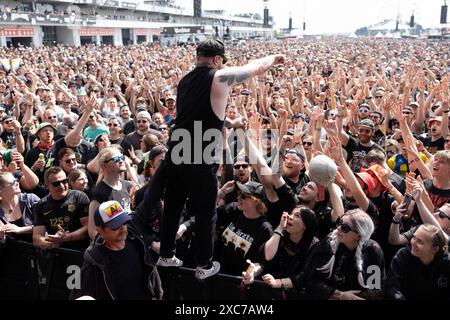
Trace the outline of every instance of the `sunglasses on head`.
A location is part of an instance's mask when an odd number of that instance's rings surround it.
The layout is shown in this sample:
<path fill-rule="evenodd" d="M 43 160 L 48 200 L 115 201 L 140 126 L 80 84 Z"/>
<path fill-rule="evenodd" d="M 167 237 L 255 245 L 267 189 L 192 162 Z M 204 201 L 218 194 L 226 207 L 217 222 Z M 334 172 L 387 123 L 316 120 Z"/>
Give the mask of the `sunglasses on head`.
<path fill-rule="evenodd" d="M 19 183 L 19 179 L 15 178 L 14 180 L 8 181 L 6 182 L 6 186 L 12 187 Z"/>
<path fill-rule="evenodd" d="M 311 142 L 303 142 L 303 146 L 311 146 L 314 144 Z"/>
<path fill-rule="evenodd" d="M 247 164 L 243 164 L 239 165 L 234 165 L 234 169 L 237 170 L 242 169 L 240 168 L 245 169 L 246 169 L 250 166 Z"/>
<path fill-rule="evenodd" d="M 438 212 L 439 217 L 442 219 L 448 218 L 446 219 L 450 220 L 450 217 L 445 214 L 447 213 L 443 212 L 440 208 L 435 208 L 434 212 L 435 211 L 437 214 Z"/>
<path fill-rule="evenodd" d="M 111 127 L 117 127 L 120 125 L 116 123 L 108 123 L 108 126 Z"/>
<path fill-rule="evenodd" d="M 357 233 L 356 231 L 352 229 L 352 227 L 348 224 L 344 223 L 342 217 L 339 217 L 336 221 L 337 228 L 338 226 L 342 232 L 346 234 L 352 231 L 356 233 Z"/>
<path fill-rule="evenodd" d="M 123 155 L 119 155 L 121 156 L 117 156 L 113 157 L 110 159 L 104 162 L 107 163 L 111 161 L 115 162 L 113 163 L 118 163 L 124 161 L 125 161 L 125 156 Z"/>
<path fill-rule="evenodd" d="M 62 180 L 51 182 L 49 183 L 54 187 L 58 187 L 62 184 L 66 184 L 68 183 L 68 179 L 67 178 Z"/>

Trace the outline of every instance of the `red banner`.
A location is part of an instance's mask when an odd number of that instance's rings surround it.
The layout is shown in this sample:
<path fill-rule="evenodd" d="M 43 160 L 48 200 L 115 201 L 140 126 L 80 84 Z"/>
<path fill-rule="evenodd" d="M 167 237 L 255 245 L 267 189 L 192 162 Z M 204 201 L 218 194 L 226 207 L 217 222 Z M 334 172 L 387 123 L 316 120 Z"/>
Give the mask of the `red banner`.
<path fill-rule="evenodd" d="M 0 36 L 5 37 L 33 37 L 34 35 L 34 29 L 32 28 L 0 28 Z"/>
<path fill-rule="evenodd" d="M 82 36 L 98 36 L 96 35 L 103 36 L 111 36 L 115 35 L 115 30 L 117 29 L 111 28 L 80 28 L 79 31 L 79 35 Z"/>

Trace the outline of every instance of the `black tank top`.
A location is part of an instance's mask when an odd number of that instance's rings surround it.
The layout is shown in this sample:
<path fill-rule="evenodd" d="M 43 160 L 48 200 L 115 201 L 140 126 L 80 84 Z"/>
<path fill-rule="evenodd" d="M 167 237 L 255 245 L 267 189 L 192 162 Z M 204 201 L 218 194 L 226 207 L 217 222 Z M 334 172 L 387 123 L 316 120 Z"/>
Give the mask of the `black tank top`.
<path fill-rule="evenodd" d="M 219 143 L 218 139 L 221 135 L 224 121 L 218 118 L 212 109 L 211 102 L 211 89 L 214 76 L 217 70 L 206 66 L 202 66 L 196 68 L 182 79 L 178 85 L 177 100 L 177 115 L 169 144 L 169 158 L 176 164 L 192 164 L 213 164 L 217 162 L 213 160 L 211 156 L 204 157 L 205 150 L 208 146 L 207 154 L 214 156 L 213 147 Z M 204 139 L 204 134 L 208 129 L 212 133 L 216 132 L 213 138 Z M 190 151 L 181 147 L 181 142 L 184 146 L 190 143 Z M 186 135 L 182 133 L 189 133 L 189 142 L 184 140 Z M 181 156 L 184 160 L 175 160 Z M 176 138 L 181 135 L 183 138 Z"/>

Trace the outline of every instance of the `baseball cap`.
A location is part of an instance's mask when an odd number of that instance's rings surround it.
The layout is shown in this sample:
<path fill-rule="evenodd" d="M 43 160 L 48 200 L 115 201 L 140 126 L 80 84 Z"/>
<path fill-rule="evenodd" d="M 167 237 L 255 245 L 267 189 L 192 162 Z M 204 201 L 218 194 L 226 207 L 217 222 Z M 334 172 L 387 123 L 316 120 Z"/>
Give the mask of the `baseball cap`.
<path fill-rule="evenodd" d="M 236 184 L 239 190 L 243 193 L 252 195 L 256 197 L 261 200 L 263 200 L 265 196 L 264 189 L 262 185 L 262 184 L 252 181 L 250 181 L 245 184 L 239 183 L 241 182 L 236 181 Z"/>
<path fill-rule="evenodd" d="M 41 130 L 46 127 L 51 127 L 53 129 L 55 136 L 57 133 L 57 129 L 51 124 L 47 122 L 44 122 L 39 124 L 36 131 L 36 135 L 38 135 L 40 131 Z"/>
<path fill-rule="evenodd" d="M 172 95 L 168 96 L 168 98 L 166 100 L 166 101 L 171 100 L 176 101 L 176 97 Z"/>
<path fill-rule="evenodd" d="M 94 217 L 94 222 L 97 227 L 107 227 L 113 229 L 117 229 L 121 226 L 132 219 L 130 217 L 128 214 L 122 207 L 119 202 L 115 201 L 109 201 L 102 203 L 99 207 L 95 212 Z"/>
<path fill-rule="evenodd" d="M 224 61 L 222 62 L 227 63 L 228 59 L 227 55 L 225 54 L 225 50 L 223 42 L 219 40 L 215 39 L 207 39 L 209 40 L 202 41 L 198 46 L 196 50 L 197 54 L 197 56 L 202 57 L 212 57 L 217 55 L 222 56 Z"/>
<path fill-rule="evenodd" d="M 433 122 L 437 122 L 442 123 L 442 116 L 437 116 L 439 117 L 436 117 L 429 119 L 428 124 L 429 128 L 431 126 Z"/>
<path fill-rule="evenodd" d="M 246 156 L 240 155 L 242 156 L 237 156 L 234 161 L 235 166 L 237 164 L 249 164 L 250 162 L 248 157 Z"/>
<path fill-rule="evenodd" d="M 136 118 L 137 120 L 140 119 L 146 119 L 151 121 L 151 117 L 149 113 L 146 111 L 141 111 L 137 114 Z"/>
<path fill-rule="evenodd" d="M 288 149 L 287 151 L 286 149 L 285 155 L 288 154 L 294 154 L 298 156 L 303 163 L 305 160 L 305 155 L 303 153 L 296 149 Z"/>
<path fill-rule="evenodd" d="M 373 130 L 375 129 L 375 126 L 372 120 L 368 119 L 365 119 L 360 122 L 359 127 L 365 127 L 369 128 Z"/>

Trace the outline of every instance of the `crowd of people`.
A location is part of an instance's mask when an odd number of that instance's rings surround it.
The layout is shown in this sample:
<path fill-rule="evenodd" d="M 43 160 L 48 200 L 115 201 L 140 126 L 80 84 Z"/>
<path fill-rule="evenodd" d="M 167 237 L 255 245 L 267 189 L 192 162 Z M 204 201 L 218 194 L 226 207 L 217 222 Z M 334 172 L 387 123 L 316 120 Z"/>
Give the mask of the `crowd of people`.
<path fill-rule="evenodd" d="M 99 299 L 164 299 L 158 268 L 186 266 L 196 268 L 195 277 L 201 282 L 219 272 L 240 277 L 250 287 L 256 278 L 273 288 L 273 299 L 369 300 L 450 299 L 450 259 L 448 248 L 450 233 L 450 140 L 449 109 L 450 43 L 412 40 L 249 41 L 238 48 L 212 39 L 195 46 L 162 47 L 155 43 L 116 47 L 87 45 L 80 47 L 0 48 L 0 117 L 1 121 L 0 182 L 0 240 L 4 242 L 12 239 L 29 241 L 42 252 L 59 247 L 85 251 L 80 294 Z M 192 148 L 181 149 L 183 133 L 187 131 Z M 308 169 L 316 161 L 315 175 Z M 219 131 L 208 136 L 208 129 Z"/>

